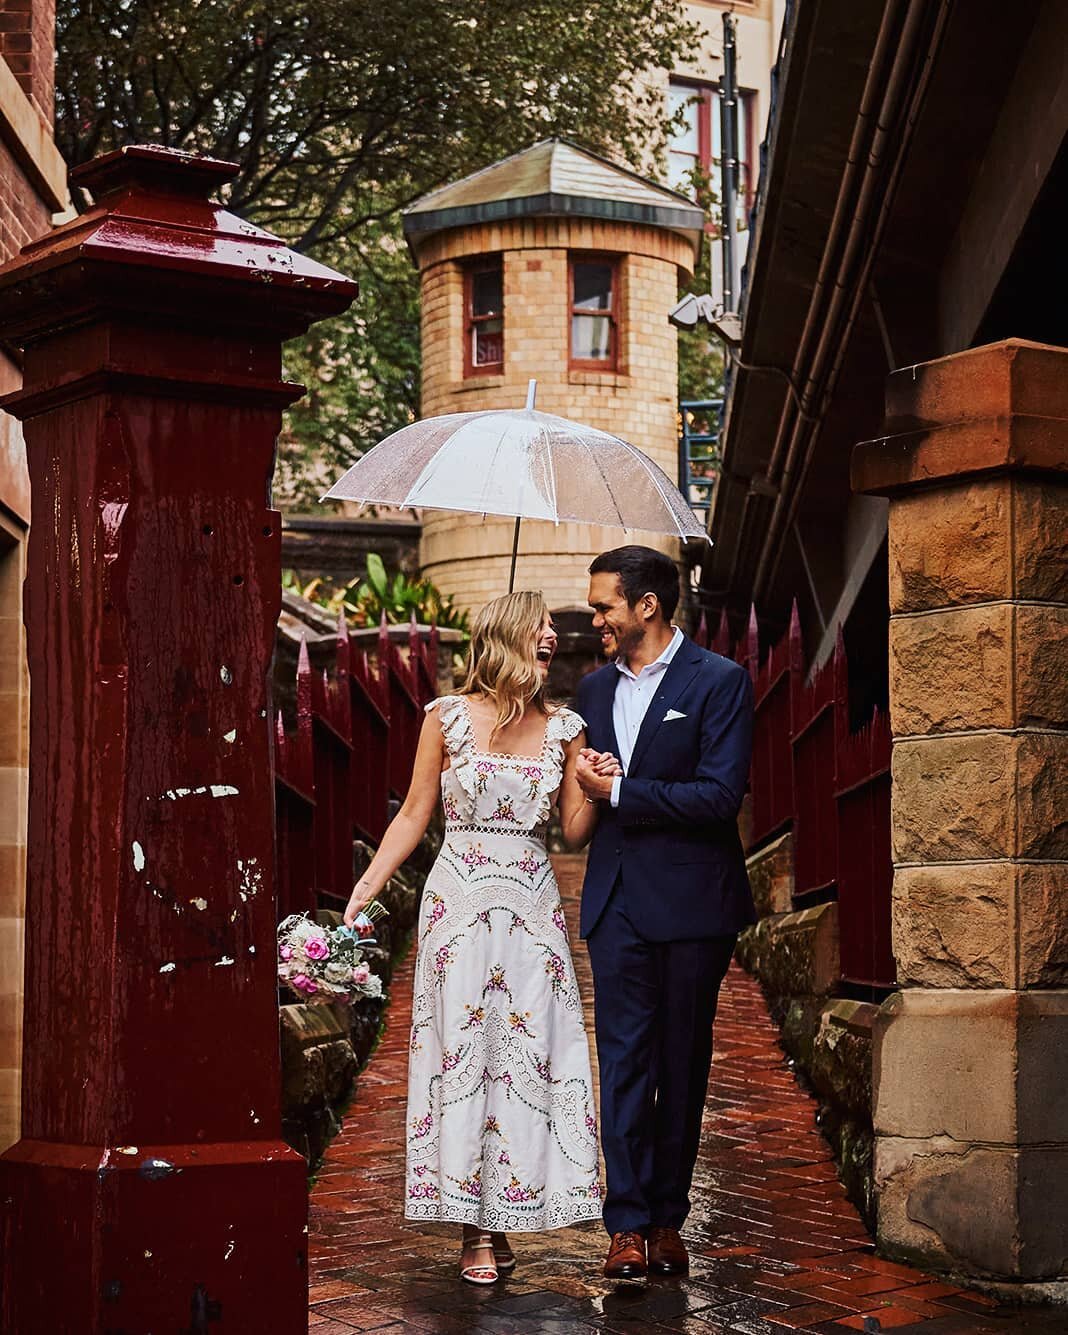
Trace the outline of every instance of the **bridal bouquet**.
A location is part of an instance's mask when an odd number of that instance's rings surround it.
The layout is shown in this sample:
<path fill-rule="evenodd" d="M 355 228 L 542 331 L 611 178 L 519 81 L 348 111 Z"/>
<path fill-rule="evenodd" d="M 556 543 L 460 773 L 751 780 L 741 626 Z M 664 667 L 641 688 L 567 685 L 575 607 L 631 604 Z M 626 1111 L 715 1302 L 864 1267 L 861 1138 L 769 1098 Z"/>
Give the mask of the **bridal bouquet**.
<path fill-rule="evenodd" d="M 372 901 L 357 918 L 354 926 L 323 927 L 306 914 L 289 915 L 278 927 L 278 977 L 307 1004 L 350 1003 L 362 997 L 378 998 L 382 995 L 381 981 L 370 969 L 362 954 L 361 946 L 374 943 L 374 923 L 388 912 L 378 901 Z"/>

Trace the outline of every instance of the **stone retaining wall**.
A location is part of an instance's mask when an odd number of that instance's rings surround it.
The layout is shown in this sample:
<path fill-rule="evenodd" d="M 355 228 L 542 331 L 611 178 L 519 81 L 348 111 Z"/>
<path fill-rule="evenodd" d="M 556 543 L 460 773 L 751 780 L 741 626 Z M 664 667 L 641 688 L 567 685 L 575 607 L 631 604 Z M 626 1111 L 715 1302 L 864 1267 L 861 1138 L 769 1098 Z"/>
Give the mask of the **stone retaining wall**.
<path fill-rule="evenodd" d="M 834 996 L 840 977 L 837 903 L 831 902 L 792 912 L 793 874 L 792 834 L 787 833 L 748 858 L 748 870 L 760 921 L 740 935 L 736 954 L 740 963 L 761 982 L 773 1017 L 780 1027 L 783 1047 L 819 1100 L 818 1125 L 834 1150 L 840 1176 L 849 1195 L 870 1226 L 874 1221 L 872 1095 L 872 1028 L 878 1006 Z"/>

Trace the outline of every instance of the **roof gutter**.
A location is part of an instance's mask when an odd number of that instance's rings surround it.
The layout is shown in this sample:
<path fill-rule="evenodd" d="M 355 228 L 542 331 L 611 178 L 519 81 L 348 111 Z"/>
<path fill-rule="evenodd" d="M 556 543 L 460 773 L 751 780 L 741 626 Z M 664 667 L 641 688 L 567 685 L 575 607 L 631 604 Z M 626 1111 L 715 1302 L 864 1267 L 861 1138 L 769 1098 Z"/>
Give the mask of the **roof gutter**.
<path fill-rule="evenodd" d="M 799 405 L 786 398 L 766 475 L 775 493 L 774 507 L 762 541 L 752 589 L 753 600 L 762 600 L 778 566 L 777 546 L 782 530 L 794 514 L 828 396 L 837 377 L 867 281 L 911 131 L 952 0 L 890 0 L 881 23 L 819 269 L 793 363 L 791 379 L 801 388 Z M 907 99 L 908 111 L 888 183 L 880 190 L 886 157 Z M 920 78 L 911 78 L 932 10 L 936 15 L 933 32 L 927 42 L 927 58 Z"/>

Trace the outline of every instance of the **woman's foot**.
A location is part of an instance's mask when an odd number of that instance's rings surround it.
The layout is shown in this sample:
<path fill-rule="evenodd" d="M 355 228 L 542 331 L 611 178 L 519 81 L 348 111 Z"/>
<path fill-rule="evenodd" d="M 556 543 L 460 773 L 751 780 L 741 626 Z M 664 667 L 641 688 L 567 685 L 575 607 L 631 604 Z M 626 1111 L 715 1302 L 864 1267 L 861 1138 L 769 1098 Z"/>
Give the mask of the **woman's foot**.
<path fill-rule="evenodd" d="M 491 1234 L 473 1230 L 469 1231 L 465 1228 L 464 1232 L 460 1274 L 463 1281 L 478 1285 L 492 1285 L 498 1281 L 498 1269 L 495 1258 L 492 1238 Z"/>
<path fill-rule="evenodd" d="M 509 1272 L 515 1267 L 516 1259 L 505 1234 L 500 1232 L 491 1233 L 492 1244 L 497 1270 L 502 1273 Z"/>

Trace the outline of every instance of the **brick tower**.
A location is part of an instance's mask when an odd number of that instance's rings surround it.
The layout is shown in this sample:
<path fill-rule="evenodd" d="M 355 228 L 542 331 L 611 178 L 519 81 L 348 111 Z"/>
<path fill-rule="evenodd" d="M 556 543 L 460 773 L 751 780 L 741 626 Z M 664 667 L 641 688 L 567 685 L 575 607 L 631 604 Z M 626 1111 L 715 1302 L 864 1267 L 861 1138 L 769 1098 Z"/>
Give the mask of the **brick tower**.
<path fill-rule="evenodd" d="M 673 480 L 677 473 L 677 334 L 667 319 L 681 281 L 692 274 L 702 236 L 703 214 L 685 198 L 558 138 L 541 143 L 418 200 L 405 214 L 405 232 L 422 276 L 422 416 L 524 406 L 529 377 L 538 379 L 537 408 L 621 435 L 649 454 Z M 507 590 L 513 520 L 426 511 L 420 555 L 422 568 L 440 587 L 470 609 Z M 581 524 L 523 523 L 516 586 L 541 588 L 553 609 L 585 604 L 587 564 L 597 552 L 629 540 L 653 543 L 677 557 L 678 541 Z"/>

